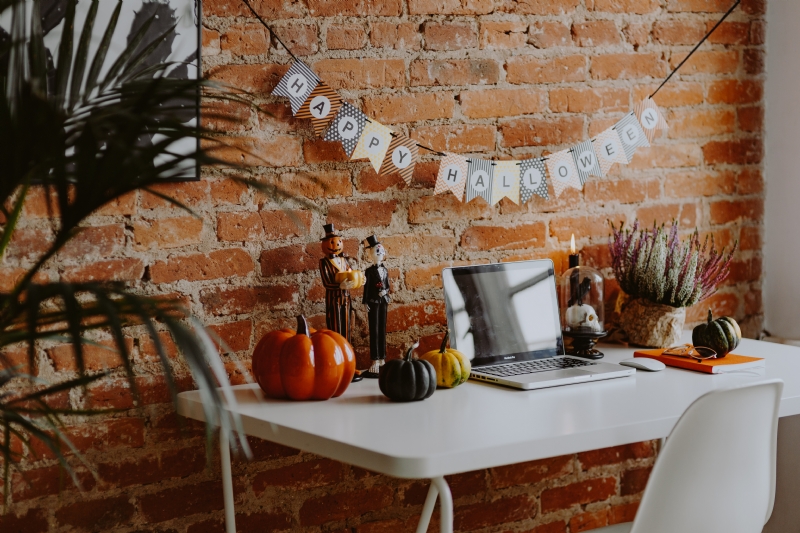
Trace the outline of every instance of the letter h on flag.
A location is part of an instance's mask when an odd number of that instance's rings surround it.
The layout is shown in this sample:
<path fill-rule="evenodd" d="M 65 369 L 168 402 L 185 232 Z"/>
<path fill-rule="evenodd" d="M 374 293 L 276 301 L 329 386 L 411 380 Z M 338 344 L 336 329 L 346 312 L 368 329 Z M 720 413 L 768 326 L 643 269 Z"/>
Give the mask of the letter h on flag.
<path fill-rule="evenodd" d="M 287 72 L 281 79 L 273 91 L 272 95 L 289 97 L 293 115 L 296 115 L 299 109 L 319 83 L 320 81 L 316 74 L 306 65 L 301 61 L 297 60 L 291 66 Z"/>

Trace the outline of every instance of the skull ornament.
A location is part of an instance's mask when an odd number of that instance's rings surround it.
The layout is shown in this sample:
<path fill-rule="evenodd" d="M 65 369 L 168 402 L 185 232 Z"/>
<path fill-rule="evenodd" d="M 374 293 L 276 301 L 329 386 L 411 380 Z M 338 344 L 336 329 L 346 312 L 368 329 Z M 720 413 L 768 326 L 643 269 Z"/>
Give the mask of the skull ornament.
<path fill-rule="evenodd" d="M 595 309 L 591 306 L 587 304 L 577 304 L 568 308 L 566 314 L 566 319 L 567 325 L 571 328 L 585 328 L 590 329 L 593 331 L 600 331 L 601 329 Z"/>

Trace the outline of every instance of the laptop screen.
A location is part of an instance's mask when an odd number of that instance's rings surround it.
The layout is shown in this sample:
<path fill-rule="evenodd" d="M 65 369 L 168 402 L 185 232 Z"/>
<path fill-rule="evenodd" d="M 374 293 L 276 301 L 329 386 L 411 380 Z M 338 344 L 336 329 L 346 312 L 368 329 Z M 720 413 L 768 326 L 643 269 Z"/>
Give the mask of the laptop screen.
<path fill-rule="evenodd" d="M 461 267 L 444 269 L 442 274 L 451 346 L 463 353 L 476 365 L 534 359 L 564 354 L 553 263 L 549 260 L 530 261 Z"/>

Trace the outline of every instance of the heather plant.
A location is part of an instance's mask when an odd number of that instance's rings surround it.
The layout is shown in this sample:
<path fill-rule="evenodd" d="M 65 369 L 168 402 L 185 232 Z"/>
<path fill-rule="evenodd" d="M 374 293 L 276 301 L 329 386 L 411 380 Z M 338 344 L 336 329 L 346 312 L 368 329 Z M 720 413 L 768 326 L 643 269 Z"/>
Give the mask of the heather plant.
<path fill-rule="evenodd" d="M 612 234 L 609 244 L 615 276 L 622 290 L 633 298 L 642 298 L 652 302 L 679 308 L 691 306 L 713 295 L 719 285 L 729 274 L 732 257 L 738 246 L 738 241 L 726 256 L 724 247 L 719 253 L 715 248 L 713 236 L 705 238 L 702 243 L 697 230 L 682 243 L 678 235 L 678 225 L 674 222 L 668 231 L 664 225 L 654 226 L 651 230 L 641 229 L 637 219 L 630 229 L 616 228 L 612 222 Z"/>

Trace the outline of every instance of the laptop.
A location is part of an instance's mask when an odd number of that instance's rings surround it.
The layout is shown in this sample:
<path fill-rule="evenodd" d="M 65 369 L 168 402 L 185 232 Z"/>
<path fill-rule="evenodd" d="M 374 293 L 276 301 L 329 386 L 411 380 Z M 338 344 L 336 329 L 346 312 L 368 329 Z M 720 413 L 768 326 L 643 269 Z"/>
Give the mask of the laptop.
<path fill-rule="evenodd" d="M 471 360 L 472 368 L 470 379 L 527 390 L 622 377 L 634 375 L 635 369 L 624 366 L 564 355 L 564 347 L 561 331 L 554 265 L 550 260 L 527 261 L 448 268 L 442 272 L 447 318 L 451 345 Z"/>

